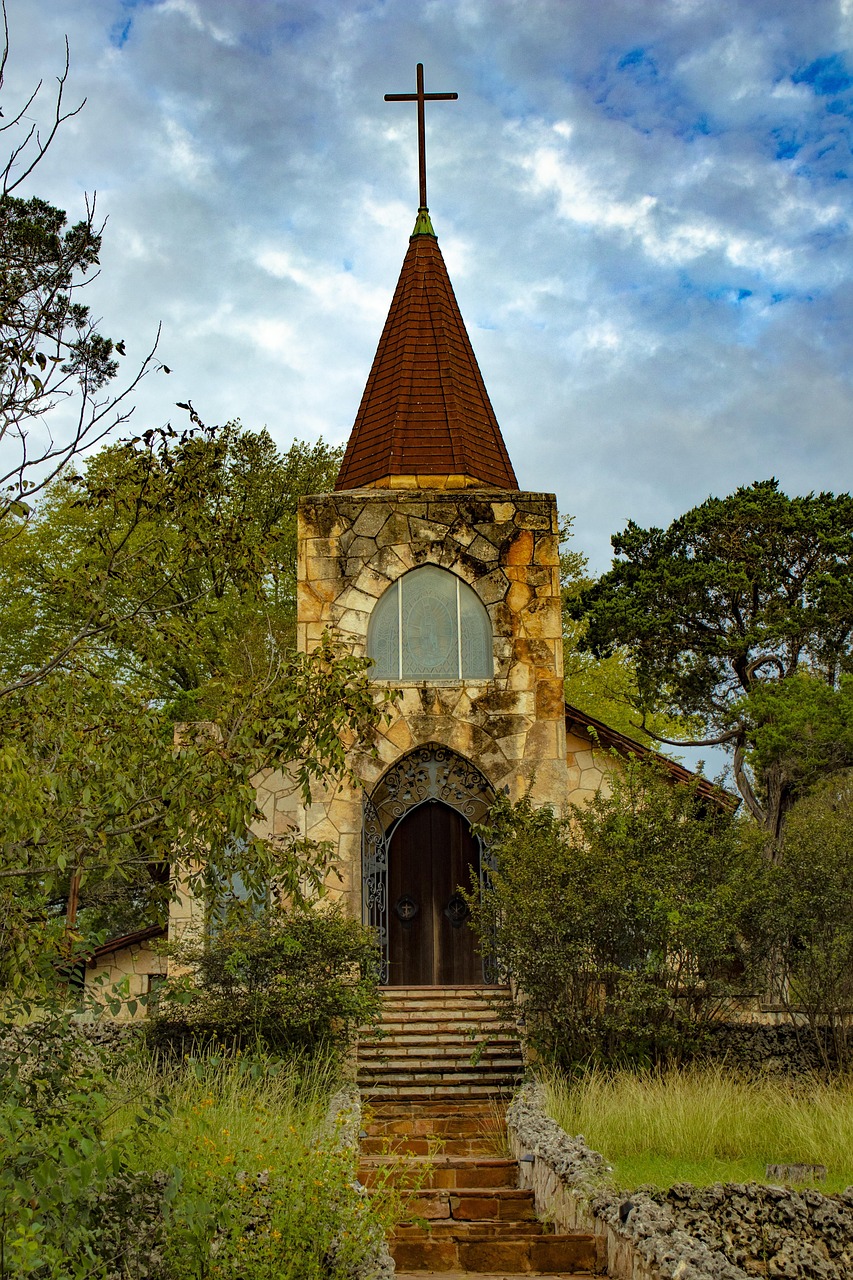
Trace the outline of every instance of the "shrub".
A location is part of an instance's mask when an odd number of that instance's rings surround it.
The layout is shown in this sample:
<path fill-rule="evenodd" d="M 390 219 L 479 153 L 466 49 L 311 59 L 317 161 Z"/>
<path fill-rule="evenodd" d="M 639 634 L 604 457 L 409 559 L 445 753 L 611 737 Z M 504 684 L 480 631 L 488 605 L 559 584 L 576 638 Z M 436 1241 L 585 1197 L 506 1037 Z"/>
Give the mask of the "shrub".
<path fill-rule="evenodd" d="M 146 1075 L 134 1067 L 127 1080 L 128 1091 L 144 1093 L 159 1076 L 169 1095 L 172 1114 L 168 1128 L 140 1141 L 136 1158 L 142 1167 L 151 1167 L 155 1161 L 175 1170 L 176 1192 L 168 1212 L 165 1254 L 171 1280 L 351 1280 L 390 1220 L 393 1204 L 368 1200 L 356 1183 L 357 1154 L 341 1140 L 341 1130 L 327 1122 L 328 1103 L 339 1082 L 333 1065 L 316 1057 L 310 1064 L 261 1055 L 211 1051 L 194 1057 L 151 1061 Z"/>
<path fill-rule="evenodd" d="M 704 1029 L 733 996 L 752 987 L 760 968 L 768 873 L 755 833 L 724 807 L 704 800 L 693 786 L 674 784 L 653 765 L 634 761 L 612 779 L 612 794 L 601 793 L 563 819 L 548 808 L 535 809 L 527 798 L 516 804 L 499 797 L 484 831 L 495 863 L 490 891 L 482 902 L 472 901 L 473 919 L 487 946 L 493 944 L 500 969 L 511 974 L 520 989 L 528 1039 L 536 1051 L 567 1064 L 587 1060 L 651 1063 L 683 1058 L 700 1047 Z"/>
<path fill-rule="evenodd" d="M 181 1051 L 223 1042 L 234 1047 L 259 1047 L 268 1052 L 343 1055 L 353 1042 L 360 1026 L 377 1018 L 379 1009 L 376 948 L 372 934 L 337 906 L 290 909 L 270 909 L 257 918 L 229 925 L 206 941 L 174 947 L 173 955 L 191 971 L 187 979 L 165 983 L 148 1032 L 153 1045 Z"/>
<path fill-rule="evenodd" d="M 9 1008 L 0 1029 L 0 1278 L 27 1277 L 36 1280 L 158 1280 L 164 1275 L 162 1210 L 169 1188 L 168 1177 L 131 1168 L 137 1107 L 124 1126 L 107 1128 L 115 1097 L 103 1051 L 90 1044 L 77 1032 L 71 1015 L 55 1004 L 42 1008 L 34 1018 L 26 1007 Z"/>

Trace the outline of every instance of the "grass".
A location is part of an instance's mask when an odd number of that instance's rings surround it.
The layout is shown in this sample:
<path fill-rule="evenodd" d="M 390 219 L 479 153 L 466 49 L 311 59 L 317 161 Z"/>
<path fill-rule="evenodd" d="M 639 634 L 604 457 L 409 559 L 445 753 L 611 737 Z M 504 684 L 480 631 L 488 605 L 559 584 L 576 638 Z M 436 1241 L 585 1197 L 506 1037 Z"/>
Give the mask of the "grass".
<path fill-rule="evenodd" d="M 167 1116 L 141 1133 L 134 1160 L 139 1169 L 163 1169 L 176 1174 L 168 1234 L 168 1263 L 175 1280 L 245 1280 L 310 1280 L 347 1275 L 350 1262 L 362 1256 L 374 1234 L 384 1228 L 378 1207 L 357 1192 L 352 1152 L 337 1149 L 334 1133 L 320 1137 L 330 1097 L 340 1082 L 334 1067 L 327 1063 L 308 1065 L 221 1053 L 160 1065 L 149 1057 L 129 1065 L 120 1083 L 127 1098 L 161 1093 L 169 1103 Z M 136 1102 L 114 1114 L 116 1130 L 127 1124 Z M 383 1217 L 396 1209 L 387 1199 L 382 1202 Z"/>
<path fill-rule="evenodd" d="M 614 1167 L 614 1180 L 625 1190 L 645 1183 L 665 1188 L 681 1180 L 704 1186 L 717 1181 L 764 1181 L 766 1164 L 825 1164 L 827 1180 L 817 1185 L 826 1192 L 840 1191 L 853 1182 L 853 1081 L 828 1083 L 814 1079 L 796 1083 L 745 1079 L 720 1065 L 665 1073 L 591 1070 L 570 1079 L 555 1073 L 545 1079 L 548 1112 L 568 1133 L 583 1134 L 587 1145 L 601 1152 Z"/>

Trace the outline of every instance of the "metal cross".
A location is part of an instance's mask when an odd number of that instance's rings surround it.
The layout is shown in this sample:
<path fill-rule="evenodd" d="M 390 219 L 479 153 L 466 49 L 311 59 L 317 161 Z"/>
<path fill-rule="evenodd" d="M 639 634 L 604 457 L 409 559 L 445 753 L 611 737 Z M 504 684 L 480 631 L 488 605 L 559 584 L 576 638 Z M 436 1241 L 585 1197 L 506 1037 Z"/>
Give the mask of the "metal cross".
<path fill-rule="evenodd" d="M 418 113 L 419 182 L 420 207 L 427 209 L 426 180 L 425 121 L 424 105 L 426 101 L 458 100 L 458 94 L 454 92 L 448 93 L 424 93 L 423 63 L 417 66 L 417 92 L 413 94 L 384 94 L 384 101 L 417 101 Z"/>

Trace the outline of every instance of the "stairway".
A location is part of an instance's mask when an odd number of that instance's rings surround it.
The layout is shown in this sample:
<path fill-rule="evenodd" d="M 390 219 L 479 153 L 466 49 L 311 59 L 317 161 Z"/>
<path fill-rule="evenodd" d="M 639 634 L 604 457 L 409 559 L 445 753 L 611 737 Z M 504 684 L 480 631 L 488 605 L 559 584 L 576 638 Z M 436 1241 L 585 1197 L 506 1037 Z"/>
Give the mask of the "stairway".
<path fill-rule="evenodd" d="M 577 1277 L 597 1271 L 594 1237 L 585 1234 L 559 1235 L 536 1218 L 532 1191 L 518 1190 L 518 1164 L 501 1152 L 505 1104 L 461 1099 L 457 1093 L 418 1101 L 382 1097 L 367 1106 L 359 1178 L 366 1187 L 397 1186 L 411 1194 L 407 1221 L 399 1224 L 389 1245 L 397 1267 L 397 1280 L 424 1280 L 428 1276 L 441 1276 L 445 1280 L 470 1276 L 480 1280 L 507 1280 L 515 1276 Z"/>
<path fill-rule="evenodd" d="M 426 1098 L 434 1096 L 484 1099 L 509 1095 L 521 1077 L 523 1066 L 519 1038 L 508 1031 L 494 1005 L 495 998 L 506 994 L 505 988 L 483 987 L 388 987 L 383 989 L 383 1012 L 378 1032 L 364 1036 L 358 1046 L 358 1084 L 367 1098 Z"/>

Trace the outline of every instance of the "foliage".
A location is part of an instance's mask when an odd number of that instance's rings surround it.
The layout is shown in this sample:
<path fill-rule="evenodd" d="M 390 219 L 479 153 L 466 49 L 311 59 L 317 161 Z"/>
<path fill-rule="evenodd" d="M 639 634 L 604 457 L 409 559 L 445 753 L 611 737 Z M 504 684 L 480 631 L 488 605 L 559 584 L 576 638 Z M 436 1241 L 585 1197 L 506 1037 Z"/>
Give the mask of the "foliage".
<path fill-rule="evenodd" d="M 338 1129 L 324 1122 L 330 1095 L 339 1083 L 334 1064 L 321 1056 L 297 1064 L 266 1055 L 214 1054 L 162 1061 L 132 1048 L 133 1038 L 123 1037 L 119 1052 L 97 1048 L 56 1001 L 36 1011 L 23 1005 L 7 1007 L 0 1034 L 0 1280 L 23 1277 L 33 1280 L 242 1280 L 247 1274 L 262 1280 L 345 1280 L 399 1213 L 399 1201 L 385 1196 L 373 1203 L 357 1188 L 354 1151 L 346 1146 Z"/>
<path fill-rule="evenodd" d="M 330 1096 L 339 1081 L 322 1056 L 309 1066 L 262 1055 L 212 1053 L 158 1063 L 155 1077 L 169 1094 L 172 1113 L 170 1126 L 138 1144 L 136 1158 L 139 1168 L 166 1166 L 174 1171 L 178 1189 L 169 1211 L 166 1247 L 170 1280 L 347 1280 L 358 1271 L 358 1265 L 399 1212 L 399 1201 L 385 1196 L 369 1200 L 357 1187 L 355 1153 L 342 1142 L 340 1132 L 325 1121 Z M 144 1073 L 134 1066 L 123 1083 L 126 1090 L 139 1092 L 151 1087 Z"/>
<path fill-rule="evenodd" d="M 728 1064 L 659 1072 L 589 1070 L 568 1078 L 556 1071 L 545 1078 L 548 1114 L 570 1133 L 583 1133 L 586 1142 L 612 1162 L 618 1187 L 628 1189 L 647 1183 L 665 1187 L 684 1180 L 700 1186 L 720 1182 L 764 1181 L 768 1163 L 809 1163 L 826 1165 L 827 1179 L 820 1189 L 829 1193 L 843 1191 L 853 1180 L 853 1087 L 848 1079 L 829 1083 L 811 1079 L 742 1078 Z"/>
<path fill-rule="evenodd" d="M 796 803 L 786 824 L 777 876 L 775 919 L 779 931 L 782 989 L 789 1008 L 803 1011 L 827 1067 L 849 1069 L 853 1062 L 853 840 L 853 775 L 849 772 L 828 778 L 810 795 Z M 830 1057 L 826 1037 L 828 1031 L 831 1045 Z"/>
<path fill-rule="evenodd" d="M 527 1037 L 538 1052 L 565 1063 L 589 1060 L 653 1062 L 682 1058 L 698 1047 L 705 1026 L 735 994 L 749 989 L 760 961 L 767 872 L 752 828 L 736 820 L 728 807 L 703 797 L 694 786 L 672 783 L 653 763 L 629 762 L 611 776 L 612 794 L 598 793 L 586 808 L 575 808 L 567 820 L 524 799 L 515 805 L 500 797 L 490 815 L 488 841 L 495 862 L 491 891 L 483 904 L 472 902 L 475 925 L 487 939 L 494 933 L 498 964 L 504 972 L 511 972 L 520 990 Z"/>
<path fill-rule="evenodd" d="M 32 1280 L 105 1280 L 121 1275 L 129 1280 L 157 1280 L 164 1275 L 162 1213 L 169 1190 L 168 1179 L 133 1167 L 132 1156 L 140 1125 L 157 1127 L 158 1113 L 156 1102 L 128 1105 L 123 1125 L 111 1123 L 116 1094 L 106 1057 L 76 1031 L 72 1017 L 55 1002 L 35 1011 L 24 1005 L 8 1008 L 0 1029 L 0 1279 L 31 1276 Z"/>
<path fill-rule="evenodd" d="M 162 919 L 173 871 L 199 875 L 198 858 L 209 855 L 227 878 L 240 862 L 242 878 L 252 886 L 273 879 L 292 897 L 319 887 L 328 851 L 289 834 L 260 838 L 255 783 L 261 771 L 283 767 L 295 790 L 307 798 L 313 781 L 341 779 L 347 769 L 344 741 L 369 744 L 381 715 L 364 661 L 338 651 L 326 638 L 310 656 L 293 652 L 297 501 L 305 490 L 329 484 L 338 464 L 338 451 L 298 442 L 281 455 L 266 433 L 250 433 L 233 424 L 211 431 L 197 423 L 181 436 L 168 429 L 103 449 L 91 458 L 82 474 L 61 476 L 13 541 L 0 548 L 0 777 L 4 799 L 4 829 L 0 844 L 0 898 L 8 908 L 3 923 L 6 969 L 22 972 L 40 922 L 62 907 L 72 873 L 81 884 L 81 925 L 120 933 L 134 907 L 140 924 Z M 197 725 L 174 741 L 176 720 Z"/>
<path fill-rule="evenodd" d="M 173 745 L 173 724 L 153 705 L 118 685 L 81 670 L 53 676 L 0 702 L 0 771 L 4 818 L 0 844 L 0 920 L 6 981 L 27 974 L 32 951 L 46 941 L 38 921 L 49 922 L 54 903 L 63 903 L 71 873 L 80 877 L 84 898 L 87 883 L 150 881 L 155 906 L 168 896 L 170 873 L 198 886 L 212 874 L 225 883 L 237 870 L 251 889 L 272 883 L 296 901 L 320 888 L 327 867 L 328 849 L 302 838 L 297 831 L 262 836 L 254 826 L 261 818 L 254 781 L 262 769 L 285 768 L 295 790 L 307 798 L 313 782 L 344 777 L 347 767 L 342 732 L 369 742 L 379 715 L 365 660 L 340 654 L 327 637 L 312 654 L 274 654 L 263 678 L 225 678 L 207 688 L 209 721 L 184 729 Z"/>
<path fill-rule="evenodd" d="M 636 665 L 640 709 L 700 718 L 709 742 L 724 742 L 732 748 L 735 778 L 750 811 L 776 839 L 798 786 L 797 769 L 789 776 L 778 757 L 769 770 L 767 758 L 755 757 L 756 774 L 749 768 L 748 751 L 756 745 L 755 723 L 761 723 L 761 708 L 753 695 L 768 682 L 778 683 L 806 673 L 834 688 L 853 658 L 853 497 L 827 493 L 791 498 L 780 492 L 775 479 L 743 487 L 725 499 L 710 498 L 675 521 L 666 529 L 643 529 L 633 523 L 612 539 L 617 558 L 611 570 L 567 605 L 572 617 L 589 621 L 581 646 L 601 658 L 626 647 Z"/>
<path fill-rule="evenodd" d="M 176 718 L 196 718 L 200 689 L 223 672 L 266 669 L 270 648 L 293 648 L 295 619 L 296 506 L 303 493 L 332 484 L 339 462 L 339 450 L 296 442 L 282 455 L 266 432 L 252 433 L 233 423 L 209 429 L 197 423 L 181 435 L 170 428 L 100 449 L 79 475 L 67 472 L 52 485 L 35 513 L 0 556 L 0 584 L 7 602 L 0 627 L 0 692 L 36 682 L 82 648 L 87 668 L 140 688 L 150 696 L 173 701 Z"/>
<path fill-rule="evenodd" d="M 582 643 L 588 628 L 587 620 L 573 616 L 568 605 L 592 586 L 594 580 L 589 576 L 587 558 L 570 546 L 572 518 L 562 521 L 560 563 L 563 634 L 563 656 L 565 695 L 568 703 L 613 729 L 643 744 L 652 744 L 652 734 L 672 736 L 676 733 L 691 731 L 691 724 L 685 719 L 650 711 L 647 716 L 645 729 L 640 722 L 636 708 L 637 696 L 637 677 L 634 662 L 625 647 L 617 647 L 605 657 L 596 657 Z"/>
<path fill-rule="evenodd" d="M 372 934 L 335 904 L 289 908 L 270 907 L 256 919 L 227 918 L 223 927 L 210 929 L 208 937 L 176 945 L 172 952 L 178 965 L 191 969 L 190 981 L 172 980 L 162 989 L 157 1016 L 151 1021 L 150 1036 L 156 1044 L 182 1050 L 192 1044 L 222 1043 L 288 1054 L 345 1054 L 356 1038 L 360 1027 L 379 1017 L 376 944 Z"/>

